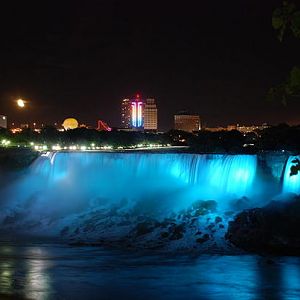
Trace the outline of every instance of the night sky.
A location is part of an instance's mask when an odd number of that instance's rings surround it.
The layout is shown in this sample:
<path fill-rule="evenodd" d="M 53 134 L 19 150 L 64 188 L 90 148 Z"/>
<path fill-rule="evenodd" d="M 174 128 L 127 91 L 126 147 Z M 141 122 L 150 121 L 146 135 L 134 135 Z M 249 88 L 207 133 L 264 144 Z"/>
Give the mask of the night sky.
<path fill-rule="evenodd" d="M 288 36 L 283 43 L 279 42 L 271 25 L 272 10 L 280 5 L 281 1 L 270 0 L 202 1 L 129 1 L 100 1 L 60 1 L 14 1 L 10 4 L 1 4 L 0 33 L 0 113 L 8 115 L 10 121 L 62 122 L 65 117 L 76 117 L 80 122 L 96 126 L 96 119 L 103 119 L 112 126 L 120 126 L 120 100 L 138 92 L 144 97 L 153 97 L 157 99 L 159 111 L 159 129 L 166 130 L 173 126 L 173 115 L 176 111 L 184 109 L 199 113 L 204 123 L 209 126 L 224 125 L 231 123 L 252 124 L 266 122 L 276 124 L 281 122 L 300 123 L 300 100 L 290 103 L 286 108 L 279 103 L 269 103 L 265 101 L 267 90 L 273 85 L 280 83 L 294 64 L 299 63 L 300 42 Z M 16 108 L 14 101 L 18 96 L 30 101 L 27 111 L 21 111 Z"/>

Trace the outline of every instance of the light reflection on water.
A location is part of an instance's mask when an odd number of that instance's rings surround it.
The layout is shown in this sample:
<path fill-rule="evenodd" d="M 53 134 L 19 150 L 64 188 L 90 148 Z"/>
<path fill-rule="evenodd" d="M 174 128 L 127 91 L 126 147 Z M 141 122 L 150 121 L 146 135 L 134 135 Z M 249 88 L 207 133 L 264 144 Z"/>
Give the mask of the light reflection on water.
<path fill-rule="evenodd" d="M 273 258 L 271 263 L 265 258 L 253 255 L 226 256 L 212 255 L 203 255 L 198 257 L 184 256 L 169 257 L 163 256 L 150 256 L 119 252 L 87 247 L 78 248 L 59 245 L 41 245 L 35 244 L 24 246 L 25 245 L 0 245 L 0 299 L 22 297 L 30 299 L 172 299 L 300 299 L 300 258 L 294 257 L 283 257 Z"/>

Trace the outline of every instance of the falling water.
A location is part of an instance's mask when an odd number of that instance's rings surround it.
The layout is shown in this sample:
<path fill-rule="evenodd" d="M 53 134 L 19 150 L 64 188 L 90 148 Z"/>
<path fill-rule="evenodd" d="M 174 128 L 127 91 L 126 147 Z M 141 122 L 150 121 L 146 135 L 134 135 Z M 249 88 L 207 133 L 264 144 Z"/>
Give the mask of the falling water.
<path fill-rule="evenodd" d="M 293 172 L 300 162 L 300 157 L 298 156 L 290 156 L 287 161 L 283 177 L 283 192 L 287 193 L 291 193 L 300 194 L 300 174 L 297 170 Z"/>
<path fill-rule="evenodd" d="M 255 184 L 257 171 L 257 155 L 216 155 L 138 153 L 62 152 L 54 153 L 50 152 L 39 157 L 30 168 L 25 177 L 1 192 L 1 199 L 0 222 L 4 220 L 9 224 L 16 222 L 23 226 L 27 224 L 38 227 L 44 222 L 51 228 L 51 224 L 70 216 L 82 213 L 105 205 L 111 206 L 122 201 L 127 203 L 126 210 L 138 205 L 147 213 L 158 214 L 187 208 L 196 200 L 214 200 L 223 205 L 230 201 L 245 196 L 249 198 L 256 192 Z"/>
<path fill-rule="evenodd" d="M 233 197 L 250 196 L 252 192 L 252 185 L 256 174 L 257 160 L 255 155 L 207 155 L 185 154 L 111 153 L 48 153 L 37 160 L 32 167 L 32 174 L 38 177 L 42 176 L 51 188 L 63 185 L 65 190 L 74 189 L 79 192 L 83 189 L 96 194 L 108 197 L 114 195 L 120 197 L 140 194 L 141 198 L 145 193 L 145 189 L 154 191 L 157 186 L 172 190 L 177 187 L 189 187 L 197 190 L 198 196 L 212 197 L 216 199 L 223 199 L 229 196 Z"/>

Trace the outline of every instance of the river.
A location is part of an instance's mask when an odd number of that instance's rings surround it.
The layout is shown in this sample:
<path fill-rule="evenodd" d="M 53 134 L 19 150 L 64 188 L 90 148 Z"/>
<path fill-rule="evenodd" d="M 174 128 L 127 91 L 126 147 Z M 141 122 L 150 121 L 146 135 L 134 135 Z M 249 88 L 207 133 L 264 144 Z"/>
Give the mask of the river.
<path fill-rule="evenodd" d="M 0 246 L 0 299 L 130 299 L 243 299 L 300 299 L 300 258 L 294 257 L 287 257 L 265 258 L 254 255 L 237 255 L 233 256 L 217 255 L 184 256 L 146 255 L 142 253 L 134 253 L 103 249 L 95 247 L 73 247 L 61 244 L 29 243 L 21 243 L 2 242 Z"/>

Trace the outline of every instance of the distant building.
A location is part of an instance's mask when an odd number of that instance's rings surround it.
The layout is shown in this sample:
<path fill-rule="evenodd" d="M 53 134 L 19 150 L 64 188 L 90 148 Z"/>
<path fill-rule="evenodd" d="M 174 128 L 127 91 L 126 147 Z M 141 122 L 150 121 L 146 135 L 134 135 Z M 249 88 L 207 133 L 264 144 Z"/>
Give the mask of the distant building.
<path fill-rule="evenodd" d="M 229 124 L 231 125 L 227 125 L 227 131 L 237 130 L 237 125 L 233 124 Z"/>
<path fill-rule="evenodd" d="M 243 133 L 247 133 L 255 131 L 263 130 L 269 127 L 271 127 L 265 123 L 261 125 L 242 126 L 241 127 L 238 123 L 237 127 L 237 130 Z"/>
<path fill-rule="evenodd" d="M 236 124 L 238 125 L 229 125 L 226 127 L 220 127 L 222 126 L 216 127 L 206 127 L 205 130 L 208 131 L 215 132 L 224 131 L 228 131 L 235 130 L 239 131 L 244 134 L 251 132 L 253 132 L 265 129 L 269 127 L 270 126 L 265 123 L 261 125 L 251 125 L 247 126 L 243 125 Z"/>
<path fill-rule="evenodd" d="M 122 100 L 121 109 L 121 127 L 125 129 L 130 129 L 131 127 L 131 100 L 129 99 L 124 99 Z"/>
<path fill-rule="evenodd" d="M 0 115 L 0 128 L 7 128 L 7 117 L 3 115 Z"/>
<path fill-rule="evenodd" d="M 24 124 L 20 124 L 20 128 L 22 129 L 26 129 L 30 128 L 30 127 L 28 123 L 22 123 Z"/>
<path fill-rule="evenodd" d="M 233 129 L 228 129 L 228 127 L 223 127 L 219 126 L 217 127 L 207 127 L 206 126 L 205 131 L 216 132 L 231 130 Z"/>
<path fill-rule="evenodd" d="M 158 113 L 157 106 L 155 100 L 156 99 L 146 99 L 144 106 L 144 130 L 147 131 L 157 131 L 158 126 L 158 122 L 157 113 Z"/>
<path fill-rule="evenodd" d="M 187 113 L 188 112 L 183 112 L 176 114 L 174 117 L 174 128 L 177 130 L 181 130 L 189 132 L 199 131 L 201 128 L 200 123 L 200 119 L 199 115 Z"/>

